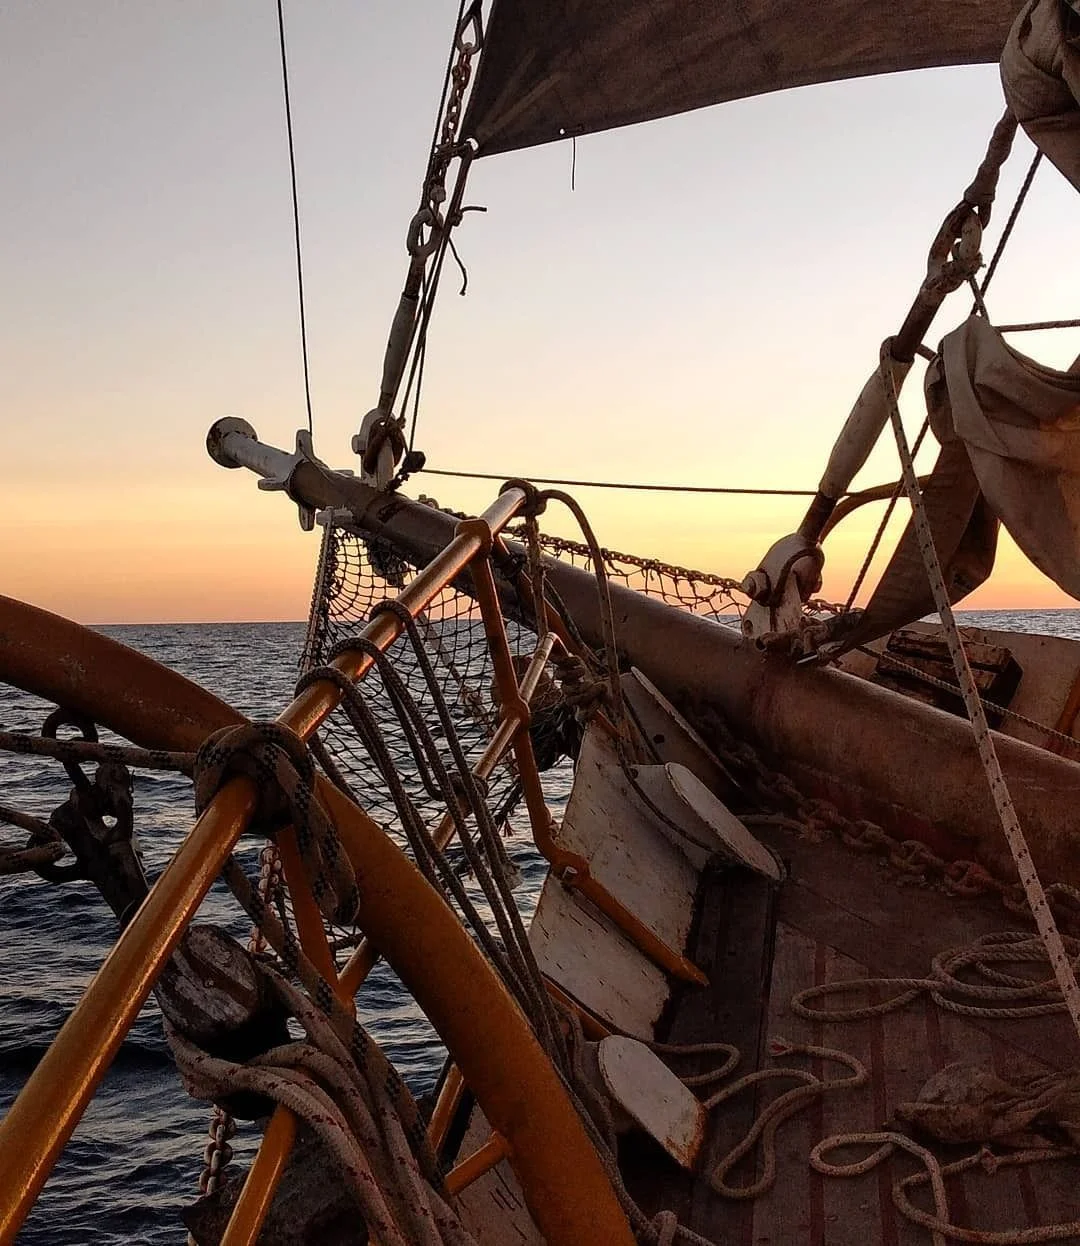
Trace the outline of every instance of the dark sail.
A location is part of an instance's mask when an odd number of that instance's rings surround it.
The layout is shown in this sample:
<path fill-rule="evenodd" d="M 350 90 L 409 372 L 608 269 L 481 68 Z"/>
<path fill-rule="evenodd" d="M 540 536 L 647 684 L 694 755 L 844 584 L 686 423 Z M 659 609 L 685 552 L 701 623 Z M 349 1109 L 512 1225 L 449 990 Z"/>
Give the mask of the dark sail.
<path fill-rule="evenodd" d="M 481 154 L 517 149 L 565 137 L 640 122 L 738 98 L 807 84 L 914 68 L 997 60 L 1021 0 L 495 0 L 463 131 L 478 142 Z"/>

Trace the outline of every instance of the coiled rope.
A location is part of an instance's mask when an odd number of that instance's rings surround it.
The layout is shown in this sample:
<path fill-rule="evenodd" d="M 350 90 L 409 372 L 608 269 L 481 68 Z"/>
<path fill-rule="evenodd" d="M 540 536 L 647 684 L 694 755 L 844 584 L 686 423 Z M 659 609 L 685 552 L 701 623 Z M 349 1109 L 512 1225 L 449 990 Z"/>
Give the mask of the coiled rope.
<path fill-rule="evenodd" d="M 941 1010 L 972 1018 L 1014 1020 L 1067 1013 L 1068 1008 L 1055 975 L 1038 981 L 999 969 L 998 965 L 1049 967 L 1049 955 L 1040 937 L 1027 932 L 1009 931 L 986 934 L 966 947 L 944 951 L 933 958 L 929 975 L 924 978 L 871 978 L 834 982 L 809 988 L 794 995 L 790 1006 L 796 1015 L 814 1022 L 841 1022 L 862 1020 L 896 1011 L 925 995 Z M 880 988 L 896 993 L 886 1000 L 847 1009 L 812 1007 L 810 1003 L 833 995 L 866 994 Z M 1066 938 L 1064 943 L 1075 965 L 1080 963 L 1080 940 Z M 980 981 L 968 981 L 960 975 L 973 972 Z"/>

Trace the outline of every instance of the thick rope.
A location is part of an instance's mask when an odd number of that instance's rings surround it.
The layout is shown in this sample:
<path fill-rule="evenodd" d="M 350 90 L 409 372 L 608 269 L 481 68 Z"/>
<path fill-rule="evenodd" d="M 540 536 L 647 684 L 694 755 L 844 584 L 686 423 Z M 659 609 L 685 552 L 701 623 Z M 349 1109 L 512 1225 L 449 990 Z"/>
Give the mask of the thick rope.
<path fill-rule="evenodd" d="M 338 1028 L 304 995 L 273 970 L 259 964 L 259 972 L 275 996 L 302 1025 L 308 1041 L 294 1042 L 263 1053 L 244 1066 L 208 1055 L 169 1026 L 169 1037 L 188 1090 L 198 1098 L 219 1099 L 241 1091 L 265 1095 L 290 1109 L 308 1124 L 334 1157 L 351 1194 L 356 1198 L 369 1231 L 384 1246 L 472 1246 L 473 1241 L 451 1208 L 421 1172 L 399 1111 L 399 1099 L 388 1091 L 378 1066 L 359 1064 L 355 1057 L 355 1046 L 344 1042 Z"/>
<path fill-rule="evenodd" d="M 0 731 L 0 749 L 19 755 L 40 756 L 76 765 L 92 762 L 102 763 L 111 762 L 137 768 L 174 771 L 190 775 L 194 762 L 194 753 L 162 750 L 148 750 L 129 745 L 120 745 L 87 740 L 62 740 L 20 732 Z"/>
<path fill-rule="evenodd" d="M 1068 1010 L 1056 977 L 1038 980 L 1003 971 L 996 966 L 1048 966 L 1048 952 L 1040 938 L 1027 932 L 1011 931 L 987 934 L 966 947 L 943 952 L 933 958 L 930 974 L 924 978 L 873 978 L 834 982 L 809 988 L 795 995 L 790 1006 L 797 1016 L 815 1022 L 840 1022 L 861 1020 L 899 1010 L 924 995 L 943 1011 L 979 1019 L 1020 1019 L 1061 1014 Z M 848 1009 L 811 1007 L 811 1002 L 835 995 L 866 994 L 878 988 L 895 992 L 888 999 Z M 1080 963 L 1080 941 L 1068 938 L 1065 942 L 1075 964 Z M 973 982 L 960 976 L 972 972 L 978 980 Z"/>
<path fill-rule="evenodd" d="M 387 1089 L 403 1122 L 412 1149 L 429 1181 L 439 1182 L 438 1165 L 427 1141 L 425 1124 L 411 1095 L 394 1067 L 338 997 L 304 952 L 292 931 L 283 924 L 251 883 L 234 857 L 230 857 L 223 871 L 224 881 L 249 917 L 259 928 L 267 942 L 277 955 L 286 974 L 297 979 L 348 1047 L 351 1056 L 359 1069 Z"/>
<path fill-rule="evenodd" d="M 942 1165 L 929 1150 L 902 1134 L 893 1131 L 840 1133 L 822 1141 L 811 1151 L 810 1164 L 820 1174 L 835 1177 L 852 1177 L 866 1174 L 901 1149 L 922 1162 L 923 1171 L 893 1182 L 892 1193 L 895 1206 L 908 1220 L 930 1230 L 934 1246 L 944 1246 L 946 1240 L 974 1243 L 984 1246 L 1025 1246 L 1070 1238 L 1080 1234 L 1080 1219 L 1058 1224 L 996 1231 L 962 1228 L 951 1221 L 944 1178 L 982 1166 L 990 1174 L 1000 1168 L 1020 1166 L 1061 1159 L 1075 1159 L 1075 1151 L 1055 1149 L 1030 1150 L 999 1156 L 983 1150 L 954 1163 Z M 832 1163 L 824 1157 L 833 1151 L 852 1146 L 870 1146 L 875 1149 L 862 1159 L 843 1165 Z M 935 1208 L 933 1215 L 912 1204 L 907 1192 L 915 1186 L 927 1184 L 931 1187 Z"/>
<path fill-rule="evenodd" d="M 760 1070 L 748 1074 L 704 1100 L 703 1106 L 710 1111 L 745 1089 L 770 1080 L 794 1078 L 803 1083 L 779 1096 L 761 1112 L 744 1138 L 719 1161 L 708 1175 L 709 1183 L 718 1194 L 731 1200 L 749 1200 L 764 1194 L 775 1184 L 777 1173 L 775 1137 L 780 1126 L 826 1092 L 843 1088 L 854 1089 L 867 1083 L 869 1075 L 864 1065 L 854 1057 L 841 1051 L 819 1046 L 796 1044 L 775 1038 L 770 1044 L 770 1051 L 774 1056 L 800 1054 L 841 1063 L 851 1069 L 851 1076 L 826 1082 L 807 1071 L 789 1068 Z M 726 1179 L 735 1166 L 753 1150 L 760 1139 L 762 1148 L 762 1172 L 757 1180 L 745 1186 L 731 1186 Z"/>
<path fill-rule="evenodd" d="M 238 773 L 245 774 L 255 782 L 262 803 L 258 818 L 272 825 L 291 822 L 314 899 L 329 921 L 349 924 L 355 917 L 359 903 L 356 880 L 333 824 L 314 794 L 315 767 L 308 751 L 295 734 L 277 723 L 249 723 L 221 729 L 209 736 L 196 754 L 194 779 L 197 812 L 202 813 L 228 776 Z"/>

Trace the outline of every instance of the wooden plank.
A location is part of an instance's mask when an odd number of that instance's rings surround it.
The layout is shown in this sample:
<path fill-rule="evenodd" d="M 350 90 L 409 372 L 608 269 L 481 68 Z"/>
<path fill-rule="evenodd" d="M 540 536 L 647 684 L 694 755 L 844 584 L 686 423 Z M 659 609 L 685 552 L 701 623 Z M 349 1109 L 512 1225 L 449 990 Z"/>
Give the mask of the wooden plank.
<path fill-rule="evenodd" d="M 545 1246 L 545 1240 L 535 1226 L 525 1206 L 523 1193 L 508 1162 L 504 1161 L 460 1192 L 455 1204 L 466 1228 L 470 1230 L 479 1246 Z M 491 1129 L 479 1108 L 475 1107 L 459 1153 L 459 1160 L 471 1155 L 490 1137 Z"/>
<path fill-rule="evenodd" d="M 645 1041 L 652 1041 L 655 1025 L 671 996 L 667 976 L 622 935 L 607 918 L 586 901 L 549 876 L 544 885 L 529 935 L 540 969 L 583 1005 L 618 1029 Z"/>
<path fill-rule="evenodd" d="M 807 1113 L 803 1113 L 782 1125 L 776 1139 L 776 1162 L 780 1177 L 775 1186 L 752 1204 L 754 1246 L 800 1246 L 813 1242 L 811 1215 L 811 1170 L 806 1159 L 814 1142 L 811 1122 Z M 768 1014 L 768 1032 L 770 1036 L 783 1036 L 794 1042 L 811 1044 L 815 1038 L 813 1024 L 790 1014 L 788 1005 L 792 996 L 815 981 L 816 941 L 789 926 L 779 923 L 777 929 Z M 778 1089 L 765 1090 L 758 1095 L 757 1111 L 788 1087 L 783 1085 Z"/>
<path fill-rule="evenodd" d="M 698 871 L 669 839 L 669 833 L 635 791 L 625 774 L 609 737 L 595 726 L 587 731 L 578 761 L 573 788 L 558 837 L 566 847 L 586 857 L 593 877 L 669 946 L 682 953 L 687 945 L 698 886 Z"/>
<path fill-rule="evenodd" d="M 711 979 L 707 989 L 686 988 L 674 1003 L 661 1034 L 665 1042 L 689 1045 L 707 1042 L 731 1042 L 743 1055 L 735 1077 L 758 1067 L 764 1040 L 773 945 L 776 885 L 746 869 L 717 867 L 704 872 L 697 919 L 691 942 L 692 955 Z M 629 1138 L 620 1149 L 620 1162 L 629 1190 L 649 1216 L 664 1208 L 674 1211 L 686 1228 L 733 1243 L 749 1242 L 752 1225 L 752 1208 L 749 1203 L 731 1202 L 717 1196 L 704 1179 L 679 1170 L 658 1149 Z M 754 1116 L 754 1094 L 749 1092 L 717 1110 L 712 1117 L 700 1167 L 706 1172 L 748 1132 Z M 722 1057 L 700 1054 L 670 1061 L 683 1074 L 701 1073 L 718 1066 Z"/>
<path fill-rule="evenodd" d="M 890 1241 L 881 1228 L 892 1219 L 890 1208 L 882 1209 L 876 1173 L 854 1178 L 829 1178 L 815 1174 L 812 1180 L 820 1192 L 824 1240 L 831 1246 L 865 1246 L 866 1242 L 883 1243 Z M 878 1129 L 884 1116 L 875 1099 L 875 1085 L 825 1095 L 812 1113 L 815 1141 L 839 1133 Z M 872 1075 L 876 1072 L 870 1023 L 862 1021 L 851 1023 L 822 1023 L 813 1028 L 814 1042 L 847 1052 L 863 1062 Z M 814 975 L 825 982 L 847 981 L 867 976 L 866 967 L 828 947 L 825 952 L 823 971 Z M 816 1062 L 814 1072 L 832 1078 L 844 1075 L 845 1071 L 836 1065 L 821 1067 L 824 1062 Z"/>

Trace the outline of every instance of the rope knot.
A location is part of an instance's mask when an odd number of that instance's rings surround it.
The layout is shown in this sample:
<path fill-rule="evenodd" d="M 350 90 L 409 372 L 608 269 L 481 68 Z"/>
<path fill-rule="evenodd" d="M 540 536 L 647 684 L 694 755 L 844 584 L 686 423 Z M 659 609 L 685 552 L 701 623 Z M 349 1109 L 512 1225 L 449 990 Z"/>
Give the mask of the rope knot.
<path fill-rule="evenodd" d="M 584 659 L 576 654 L 559 657 L 552 656 L 552 663 L 555 667 L 562 694 L 567 703 L 582 714 L 587 715 L 599 706 L 606 694 L 607 689 L 604 680 L 595 678 Z"/>
<path fill-rule="evenodd" d="M 311 787 L 315 778 L 314 764 L 305 745 L 291 730 L 275 722 L 252 722 L 220 729 L 208 736 L 196 753 L 193 777 L 196 813 L 201 815 L 228 779 L 241 774 L 252 780 L 258 791 L 259 803 L 256 821 L 277 827 L 290 819 L 290 807 L 278 767 L 283 764 L 289 768 L 297 781 Z"/>
<path fill-rule="evenodd" d="M 392 447 L 394 463 L 398 462 L 408 448 L 401 424 L 398 419 L 388 413 L 370 427 L 361 459 L 362 469 L 369 474 L 373 474 L 377 469 L 380 451 L 387 442 Z"/>
<path fill-rule="evenodd" d="M 531 482 L 521 478 L 512 478 L 504 483 L 500 489 L 500 495 L 512 489 L 520 489 L 525 495 L 525 502 L 522 512 L 523 517 L 527 519 L 534 519 L 546 511 L 547 497 Z"/>
<path fill-rule="evenodd" d="M 359 907 L 359 894 L 351 864 L 342 850 L 336 829 L 315 794 L 316 769 L 306 745 L 290 730 L 277 722 L 252 722 L 222 729 L 208 737 L 196 754 L 194 770 L 196 809 L 201 814 L 226 781 L 234 775 L 244 775 L 254 782 L 258 795 L 257 820 L 268 834 L 290 824 L 295 828 L 296 843 L 313 896 L 324 916 L 333 923 L 351 924 Z"/>

